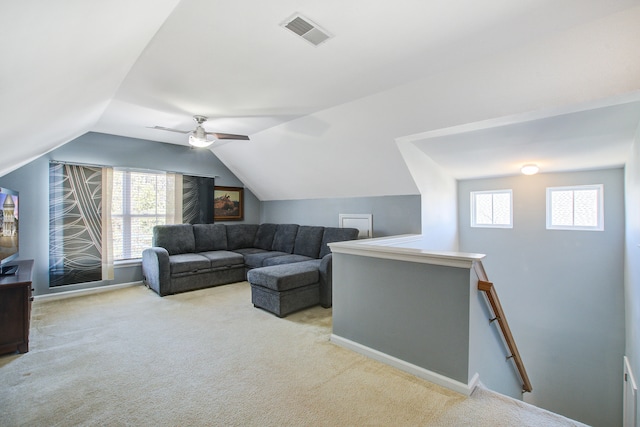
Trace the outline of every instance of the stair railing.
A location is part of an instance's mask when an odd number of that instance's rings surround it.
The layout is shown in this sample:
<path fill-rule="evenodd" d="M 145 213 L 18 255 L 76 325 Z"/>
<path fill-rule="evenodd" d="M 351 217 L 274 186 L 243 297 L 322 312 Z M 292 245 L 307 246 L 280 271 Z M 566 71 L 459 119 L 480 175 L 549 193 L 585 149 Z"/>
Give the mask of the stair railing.
<path fill-rule="evenodd" d="M 523 392 L 532 392 L 532 386 L 529 379 L 521 357 L 509 326 L 493 283 L 489 281 L 481 263 L 475 263 L 475 271 L 479 278 L 478 285 L 479 290 L 485 292 L 494 317 L 490 319 L 490 323 L 497 321 L 504 340 L 510 353 L 507 360 L 512 358 L 523 384 Z"/>

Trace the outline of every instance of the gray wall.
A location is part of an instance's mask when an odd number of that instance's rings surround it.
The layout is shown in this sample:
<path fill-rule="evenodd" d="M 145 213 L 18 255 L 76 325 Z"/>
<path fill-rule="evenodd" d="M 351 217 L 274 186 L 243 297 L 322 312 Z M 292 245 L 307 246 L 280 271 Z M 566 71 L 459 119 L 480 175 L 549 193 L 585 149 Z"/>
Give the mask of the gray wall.
<path fill-rule="evenodd" d="M 139 265 L 115 268 L 115 280 L 64 286 L 50 289 L 48 280 L 49 228 L 49 161 L 53 160 L 91 164 L 182 172 L 195 175 L 216 176 L 216 185 L 243 186 L 242 182 L 222 164 L 210 150 L 194 150 L 182 146 L 96 133 L 88 133 L 31 162 L 0 178 L 0 187 L 6 187 L 20 191 L 20 258 L 25 259 L 34 259 L 34 286 L 36 295 L 142 280 L 141 269 Z M 250 191 L 245 190 L 245 222 L 258 223 L 260 215 L 260 203 Z"/>
<path fill-rule="evenodd" d="M 522 385 L 511 363 L 507 361 L 505 347 L 495 325 L 488 322 L 491 316 L 483 296 L 477 289 L 477 277 L 470 269 L 334 253 L 333 282 L 333 333 L 336 335 L 468 385 L 477 372 L 480 376 L 480 381 L 493 390 L 520 399 Z"/>
<path fill-rule="evenodd" d="M 487 255 L 483 262 L 490 280 L 495 284 L 533 385 L 533 393 L 525 395 L 525 401 L 595 426 L 621 425 L 622 361 L 624 345 L 623 253 L 624 243 L 624 190 L 622 169 L 605 170 L 461 181 L 458 185 L 460 250 L 467 252 L 483 253 Z M 546 187 L 591 184 L 604 184 L 605 231 L 579 231 L 547 230 L 545 221 Z M 470 191 L 501 189 L 513 188 L 514 208 L 514 229 L 470 228 Z"/>
<path fill-rule="evenodd" d="M 470 271 L 466 269 L 335 253 L 333 257 L 333 333 L 339 336 L 466 384 L 469 377 L 469 285 Z"/>
<path fill-rule="evenodd" d="M 625 353 L 629 359 L 636 381 L 640 380 L 640 255 L 640 129 L 634 143 L 630 158 L 625 169 L 626 240 L 625 261 L 625 281 L 626 345 Z"/>
<path fill-rule="evenodd" d="M 372 214 L 374 237 L 408 234 L 421 234 L 421 195 L 408 195 L 406 196 L 390 196 L 346 198 L 267 201 L 262 202 L 261 222 L 284 223 L 297 223 L 301 225 L 307 225 L 338 226 L 339 214 Z"/>

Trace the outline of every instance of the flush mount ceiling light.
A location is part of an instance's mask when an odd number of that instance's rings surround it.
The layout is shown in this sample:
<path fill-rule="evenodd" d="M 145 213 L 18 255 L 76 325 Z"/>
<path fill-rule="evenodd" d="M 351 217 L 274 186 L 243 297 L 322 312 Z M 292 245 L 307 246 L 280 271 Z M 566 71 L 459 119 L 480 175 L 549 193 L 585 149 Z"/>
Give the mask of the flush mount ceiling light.
<path fill-rule="evenodd" d="M 521 171 L 523 174 L 528 175 L 533 175 L 539 172 L 539 167 L 535 164 L 527 164 L 523 166 L 522 165 Z"/>

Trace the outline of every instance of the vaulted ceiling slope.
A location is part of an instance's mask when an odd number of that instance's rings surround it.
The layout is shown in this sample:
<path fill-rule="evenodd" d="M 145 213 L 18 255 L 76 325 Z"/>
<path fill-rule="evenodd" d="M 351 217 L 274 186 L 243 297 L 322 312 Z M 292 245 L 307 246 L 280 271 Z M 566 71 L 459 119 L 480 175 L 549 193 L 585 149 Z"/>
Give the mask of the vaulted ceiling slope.
<path fill-rule="evenodd" d="M 3 153 L 0 160 L 0 176 L 91 130 L 98 122 L 132 67 L 155 34 L 172 12 L 180 0 L 128 0 L 98 1 L 68 0 L 58 1 L 23 0 L 19 1 L 3 1 L 0 7 L 0 144 Z"/>
<path fill-rule="evenodd" d="M 218 141 L 210 149 L 262 200 L 418 194 L 418 188 L 398 149 L 397 140 L 409 140 L 458 178 L 514 173 L 517 156 L 500 161 L 501 149 L 515 140 L 528 148 L 520 152 L 540 161 L 555 159 L 554 170 L 621 165 L 637 130 L 640 98 L 640 3 L 636 0 L 485 0 L 316 1 L 136 0 L 64 0 L 58 1 L 26 0 L 4 3 L 0 17 L 1 88 L 0 107 L 0 176 L 88 131 L 93 131 L 187 145 L 186 135 L 150 129 L 154 125 L 192 130 L 194 114 L 209 116 L 206 130 L 251 135 L 251 141 Z M 298 12 L 333 36 L 316 47 L 280 25 Z M 608 117 L 619 110 L 624 119 L 602 119 L 608 126 L 600 138 L 570 131 L 597 117 Z M 583 163 L 574 164 L 566 153 L 581 147 Z M 542 127 L 566 125 L 567 131 L 540 133 Z M 476 166 L 491 157 L 491 167 Z M 474 156 L 457 156 L 469 150 Z"/>

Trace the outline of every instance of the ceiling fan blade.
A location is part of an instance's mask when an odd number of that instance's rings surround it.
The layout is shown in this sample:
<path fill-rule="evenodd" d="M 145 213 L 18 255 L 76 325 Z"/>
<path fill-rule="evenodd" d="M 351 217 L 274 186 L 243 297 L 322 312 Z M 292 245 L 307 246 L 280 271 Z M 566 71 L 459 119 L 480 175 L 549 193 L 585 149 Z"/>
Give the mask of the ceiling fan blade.
<path fill-rule="evenodd" d="M 185 131 L 176 129 L 159 126 L 148 127 L 154 129 L 168 131 L 186 134 L 191 132 L 193 131 L 189 130 Z"/>
<path fill-rule="evenodd" d="M 249 137 L 245 135 L 232 134 L 222 133 L 211 132 L 207 132 L 207 135 L 213 135 L 216 139 L 221 140 L 227 139 L 236 140 L 249 140 Z"/>

